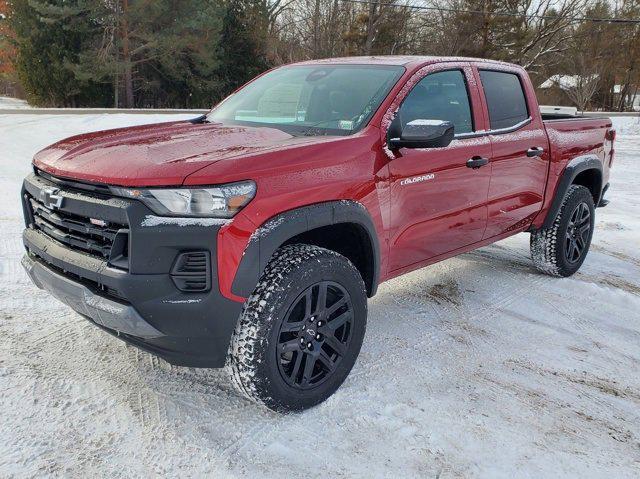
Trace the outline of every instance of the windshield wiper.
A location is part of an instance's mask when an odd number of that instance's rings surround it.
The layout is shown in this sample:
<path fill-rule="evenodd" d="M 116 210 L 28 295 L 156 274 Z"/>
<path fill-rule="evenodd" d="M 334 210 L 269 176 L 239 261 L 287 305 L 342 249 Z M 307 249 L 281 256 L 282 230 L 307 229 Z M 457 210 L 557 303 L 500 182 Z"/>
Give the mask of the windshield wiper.
<path fill-rule="evenodd" d="M 188 120 L 190 123 L 195 124 L 209 123 L 209 121 L 207 118 L 207 114 L 205 114 L 198 117 Z"/>
<path fill-rule="evenodd" d="M 343 118 L 334 118 L 336 119 L 323 120 L 314 124 L 310 125 L 302 134 L 304 136 L 311 136 L 311 133 L 313 129 L 318 127 L 323 124 L 340 121 L 343 121 Z"/>

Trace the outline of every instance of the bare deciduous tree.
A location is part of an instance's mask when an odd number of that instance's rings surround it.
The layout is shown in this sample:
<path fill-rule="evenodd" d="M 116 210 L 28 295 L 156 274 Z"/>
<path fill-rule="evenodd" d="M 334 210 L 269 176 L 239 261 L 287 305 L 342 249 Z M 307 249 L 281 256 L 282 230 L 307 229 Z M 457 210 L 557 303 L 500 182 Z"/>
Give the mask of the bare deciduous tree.
<path fill-rule="evenodd" d="M 565 80 L 558 80 L 555 82 L 558 87 L 563 90 L 580 112 L 584 111 L 586 107 L 598 89 L 599 79 L 598 74 L 592 74 L 578 74 L 571 76 L 559 77 Z"/>

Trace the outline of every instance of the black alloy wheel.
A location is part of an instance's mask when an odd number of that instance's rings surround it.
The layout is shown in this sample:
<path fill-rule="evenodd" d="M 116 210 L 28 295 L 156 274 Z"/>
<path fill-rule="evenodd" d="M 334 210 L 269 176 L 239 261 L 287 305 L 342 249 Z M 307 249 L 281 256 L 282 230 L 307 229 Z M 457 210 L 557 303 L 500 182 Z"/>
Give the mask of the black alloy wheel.
<path fill-rule="evenodd" d="M 589 207 L 585 202 L 581 202 L 575 208 L 571 214 L 565 237 L 565 257 L 568 263 L 574 264 L 580 260 L 588 247 L 591 228 L 591 215 Z"/>
<path fill-rule="evenodd" d="M 284 380 L 289 386 L 300 389 L 311 389 L 321 384 L 333 373 L 348 350 L 352 336 L 353 308 L 350 296 L 344 287 L 332 281 L 321 281 L 309 287 L 298 296 L 287 313 L 279 331 L 277 350 L 279 370 Z"/>
<path fill-rule="evenodd" d="M 530 242 L 531 253 L 534 263 L 538 269 L 553 276 L 568 277 L 577 272 L 585 260 L 589 250 L 595 226 L 595 209 L 596 195 L 585 186 L 574 184 L 568 190 L 564 196 L 560 209 L 556 214 L 552 225 L 532 231 Z"/>

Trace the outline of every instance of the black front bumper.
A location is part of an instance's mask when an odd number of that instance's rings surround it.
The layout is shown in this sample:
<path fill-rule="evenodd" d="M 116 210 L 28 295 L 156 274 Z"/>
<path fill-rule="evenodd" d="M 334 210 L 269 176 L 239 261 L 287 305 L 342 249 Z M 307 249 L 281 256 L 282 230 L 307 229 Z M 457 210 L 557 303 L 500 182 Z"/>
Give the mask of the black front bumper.
<path fill-rule="evenodd" d="M 173 364 L 196 367 L 223 367 L 231 336 L 243 304 L 228 299 L 220 294 L 217 279 L 217 235 L 221 225 L 195 221 L 190 223 L 159 219 L 141 202 L 78 191 L 64 186 L 57 193 L 63 197 L 60 213 L 83 216 L 128 225 L 128 258 L 115 264 L 107 258 L 102 258 L 59 242 L 34 224 L 29 198 L 37 198 L 43 188 L 54 186 L 49 179 L 33 174 L 25 179 L 22 195 L 27 227 L 22 236 L 27 253 L 22 263 L 34 283 L 47 291 L 102 328 L 126 341 L 161 357 Z M 177 259 L 182 253 L 194 251 L 207 253 L 210 279 L 208 291 L 186 292 L 179 289 L 173 275 Z"/>
<path fill-rule="evenodd" d="M 64 275 L 53 270 L 26 253 L 22 260 L 22 264 L 28 275 L 36 286 L 49 292 L 55 297 L 82 315 L 91 319 L 97 324 L 109 329 L 144 339 L 160 338 L 164 335 L 140 316 L 133 306 L 104 297 L 92 291 L 89 287 L 70 279 Z"/>

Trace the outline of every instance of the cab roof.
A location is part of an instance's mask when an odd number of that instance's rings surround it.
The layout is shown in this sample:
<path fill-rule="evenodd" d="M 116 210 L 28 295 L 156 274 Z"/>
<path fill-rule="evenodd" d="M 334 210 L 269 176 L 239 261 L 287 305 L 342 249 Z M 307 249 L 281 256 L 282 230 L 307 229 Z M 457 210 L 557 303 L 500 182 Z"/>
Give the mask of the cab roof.
<path fill-rule="evenodd" d="M 464 57 L 426 56 L 416 56 L 408 55 L 390 56 L 383 55 L 381 56 L 359 56 L 331 58 L 311 60 L 295 63 L 297 65 L 328 65 L 335 64 L 374 65 L 417 66 L 436 63 L 447 62 L 478 62 L 505 65 L 510 65 L 504 62 L 480 58 Z"/>

